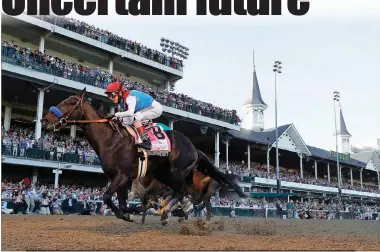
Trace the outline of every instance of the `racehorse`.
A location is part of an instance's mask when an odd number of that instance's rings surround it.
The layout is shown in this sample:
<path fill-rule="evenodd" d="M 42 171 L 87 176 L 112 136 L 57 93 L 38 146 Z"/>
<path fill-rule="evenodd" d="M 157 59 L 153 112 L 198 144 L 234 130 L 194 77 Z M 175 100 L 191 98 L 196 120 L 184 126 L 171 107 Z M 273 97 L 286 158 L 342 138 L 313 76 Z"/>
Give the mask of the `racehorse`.
<path fill-rule="evenodd" d="M 87 140 L 98 156 L 104 173 L 111 182 L 103 196 L 104 203 L 114 212 L 116 217 L 127 221 L 131 221 L 128 207 L 126 202 L 127 194 L 126 187 L 128 182 L 138 177 L 142 177 L 148 174 L 152 174 L 160 182 L 168 186 L 172 189 L 174 197 L 180 200 L 184 198 L 184 191 L 185 179 L 192 171 L 196 166 L 199 159 L 197 150 L 188 138 L 178 131 L 172 130 L 165 133 L 158 126 L 148 130 L 158 139 L 166 140 L 170 142 L 171 149 L 167 156 L 148 156 L 146 151 L 141 150 L 134 146 L 135 141 L 139 141 L 133 134 L 134 130 L 131 126 L 119 128 L 120 123 L 107 119 L 101 118 L 100 116 L 89 103 L 84 100 L 86 92 L 86 88 L 84 88 L 79 96 L 75 95 L 70 96 L 55 107 L 50 107 L 48 113 L 40 120 L 43 126 L 49 128 L 53 128 L 55 132 L 67 125 L 79 125 L 82 129 Z M 207 168 L 205 174 L 213 178 L 221 176 L 225 183 L 230 184 L 235 187 L 234 182 L 218 174 L 213 169 Z M 116 191 L 120 208 L 114 205 L 111 198 Z M 143 207 L 147 208 L 147 200 L 143 202 Z M 239 194 L 246 197 L 239 187 L 240 191 Z"/>
<path fill-rule="evenodd" d="M 191 177 L 191 184 L 186 184 L 187 191 L 190 196 L 190 200 L 194 207 L 202 203 L 202 207 L 196 207 L 199 211 L 206 207 L 207 213 L 207 220 L 210 221 L 212 209 L 210 200 L 217 190 L 223 187 L 224 183 L 219 178 L 220 183 L 216 180 L 204 175 L 196 169 L 194 169 L 192 174 L 188 175 Z M 163 198 L 166 198 L 165 195 L 170 195 L 167 188 L 152 176 L 147 177 L 136 179 L 134 180 L 132 186 L 128 199 L 129 200 L 139 197 L 143 200 L 144 197 L 150 197 L 151 200 L 157 201 L 157 194 L 163 194 Z M 166 221 L 167 215 L 168 213 L 173 211 L 177 206 L 171 207 L 169 199 L 166 199 L 160 203 L 161 213 L 164 216 L 161 221 Z M 201 166 L 208 166 L 208 157 L 202 152 L 198 150 L 200 159 L 197 167 L 202 170 Z M 230 174 L 224 174 L 234 180 L 237 176 Z"/>

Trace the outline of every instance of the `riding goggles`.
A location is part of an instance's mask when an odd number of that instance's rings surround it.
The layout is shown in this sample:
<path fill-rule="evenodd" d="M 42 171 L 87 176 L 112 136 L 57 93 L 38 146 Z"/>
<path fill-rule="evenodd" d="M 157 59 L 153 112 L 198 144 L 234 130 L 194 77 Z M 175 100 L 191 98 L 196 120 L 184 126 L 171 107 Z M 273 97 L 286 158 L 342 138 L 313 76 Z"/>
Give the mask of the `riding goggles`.
<path fill-rule="evenodd" d="M 117 92 L 113 92 L 111 93 L 107 93 L 108 98 L 112 99 L 116 97 L 117 96 L 118 96 Z"/>

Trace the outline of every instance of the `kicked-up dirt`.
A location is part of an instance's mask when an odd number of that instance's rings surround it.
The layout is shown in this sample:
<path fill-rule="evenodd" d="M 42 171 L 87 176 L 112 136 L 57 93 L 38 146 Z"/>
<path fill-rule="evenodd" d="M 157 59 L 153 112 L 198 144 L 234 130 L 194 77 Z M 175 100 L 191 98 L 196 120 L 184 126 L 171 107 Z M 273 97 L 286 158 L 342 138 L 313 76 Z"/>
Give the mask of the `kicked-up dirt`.
<path fill-rule="evenodd" d="M 177 218 L 171 218 L 167 226 L 162 226 L 157 217 L 148 216 L 146 224 L 130 223 L 119 220 L 114 217 L 94 216 L 56 216 L 26 215 L 2 215 L 2 250 L 368 250 L 380 250 L 380 221 L 344 220 L 288 220 L 274 219 L 270 220 L 242 218 L 235 219 L 214 217 L 208 222 L 198 219 L 193 219 L 178 223 Z M 140 222 L 140 216 L 135 218 Z"/>

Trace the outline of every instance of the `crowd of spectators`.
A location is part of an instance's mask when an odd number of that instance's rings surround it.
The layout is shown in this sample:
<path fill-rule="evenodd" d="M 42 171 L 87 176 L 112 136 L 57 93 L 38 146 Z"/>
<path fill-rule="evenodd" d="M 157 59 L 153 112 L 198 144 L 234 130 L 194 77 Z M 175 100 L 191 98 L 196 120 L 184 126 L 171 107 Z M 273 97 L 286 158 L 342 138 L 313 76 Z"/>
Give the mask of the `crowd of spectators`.
<path fill-rule="evenodd" d="M 78 184 L 70 185 L 61 185 L 57 188 L 54 189 L 54 185 L 41 185 L 40 183 L 25 185 L 25 178 L 20 182 L 11 182 L 6 180 L 2 181 L 2 208 L 3 212 L 8 213 L 12 212 L 7 207 L 8 202 L 13 202 L 13 213 L 22 212 L 28 214 L 36 213 L 43 214 L 56 214 L 61 215 L 65 213 L 70 214 L 77 214 L 78 212 L 76 208 L 78 200 L 84 204 L 83 209 L 79 212 L 92 212 L 94 215 L 95 209 L 94 201 L 102 201 L 104 192 L 106 188 L 102 187 L 90 187 Z"/>
<path fill-rule="evenodd" d="M 102 201 L 103 192 L 107 189 L 104 187 L 91 187 L 79 184 L 69 185 L 59 185 L 58 189 L 51 185 L 31 184 L 27 177 L 18 182 L 2 181 L 2 213 L 7 214 L 13 213 L 38 214 L 53 214 L 57 215 L 68 214 L 82 214 L 89 215 L 102 214 L 107 215 L 112 214 Z M 335 218 L 338 212 L 353 212 L 352 218 L 367 219 L 374 213 L 380 213 L 380 206 L 372 204 L 360 204 L 352 203 L 338 204 L 331 200 L 326 200 L 307 198 L 304 200 L 287 201 L 283 200 L 273 200 L 262 198 L 233 200 L 226 197 L 217 197 L 213 196 L 211 200 L 212 207 L 228 207 L 232 209 L 251 209 L 256 210 L 277 209 L 277 217 L 281 217 L 288 214 L 288 218 L 304 219 L 305 218 Z M 112 200 L 117 206 L 117 195 L 115 194 Z M 257 188 L 258 190 L 267 191 L 270 189 L 262 188 Z M 8 208 L 8 203 L 12 203 L 12 208 Z M 78 202 L 83 205 L 78 209 Z"/>
<path fill-rule="evenodd" d="M 226 162 L 220 159 L 219 169 L 224 172 L 228 172 L 244 177 L 260 177 L 270 179 L 276 179 L 276 173 L 274 167 L 270 165 L 269 174 L 266 165 L 259 165 L 251 164 L 251 170 L 248 169 L 248 167 L 244 161 L 238 162 L 229 161 L 228 170 Z M 295 173 L 289 170 L 285 170 L 281 168 L 280 177 L 282 181 L 316 185 L 330 187 L 338 187 L 337 180 L 335 177 L 331 177 L 330 182 L 325 178 L 320 177 L 316 179 L 314 175 L 311 174 L 304 171 L 303 177 L 302 179 L 299 172 Z M 378 185 L 367 185 L 363 183 L 363 188 L 358 182 L 354 181 L 352 186 L 349 179 L 343 178 L 342 189 L 347 189 L 366 192 L 379 193 Z M 210 156 L 207 157 L 214 161 L 214 158 Z"/>
<path fill-rule="evenodd" d="M 331 177 L 329 182 L 327 178 L 321 177 L 315 178 L 315 175 L 309 173 L 305 171 L 302 179 L 299 172 L 294 173 L 294 170 L 290 171 L 291 170 L 282 170 L 280 173 L 280 177 L 283 181 L 299 183 L 316 185 L 330 187 L 338 187 L 337 177 Z M 343 178 L 342 181 L 343 183 L 341 189 L 347 189 L 366 192 L 379 193 L 380 191 L 377 185 L 373 184 L 374 185 L 367 185 L 363 183 L 363 187 L 361 187 L 360 183 L 354 181 L 352 186 L 350 180 Z M 270 165 L 269 172 L 266 166 L 256 166 L 256 170 L 251 173 L 255 173 L 255 176 L 271 179 L 276 179 L 276 175 L 274 167 Z"/>
<path fill-rule="evenodd" d="M 256 210 L 275 209 L 277 217 L 282 218 L 284 214 L 290 219 L 325 219 L 329 218 L 334 219 L 338 217 L 340 212 L 351 213 L 348 218 L 357 219 L 371 219 L 373 213 L 380 213 L 380 205 L 364 203 L 360 204 L 352 202 L 340 204 L 329 199 L 328 200 L 308 198 L 304 200 L 288 200 L 290 201 L 282 200 L 272 200 L 263 198 L 259 198 L 246 200 L 233 200 L 226 197 L 222 198 L 212 196 L 211 200 L 212 206 L 227 207 L 234 209 L 243 208 Z"/>
<path fill-rule="evenodd" d="M 49 154 L 44 158 L 58 161 L 63 159 L 65 153 L 78 154 L 80 163 L 90 165 L 98 164 L 98 158 L 95 152 L 84 138 L 78 136 L 73 139 L 68 135 L 57 135 L 50 132 L 43 132 L 42 137 L 37 141 L 35 138 L 33 128 L 24 128 L 13 125 L 7 132 L 2 125 L 2 144 L 3 148 L 2 153 L 6 155 L 25 157 L 28 149 L 46 150 Z M 227 170 L 227 165 L 225 161 L 220 160 L 220 169 L 224 172 L 229 172 L 244 177 L 249 177 L 254 176 L 271 179 L 276 179 L 274 166 L 270 166 L 269 173 L 265 165 L 253 165 L 250 171 L 244 162 L 234 162 L 230 161 Z M 318 185 L 322 186 L 337 187 L 337 181 L 335 177 L 331 177 L 330 182 L 325 178 L 320 177 L 316 179 L 312 174 L 305 172 L 302 179 L 299 173 L 295 173 L 287 172 L 282 170 L 280 174 L 281 180 L 289 182 Z M 360 191 L 378 193 L 379 191 L 376 185 L 370 186 L 363 183 L 363 187 L 355 181 L 352 186 L 348 179 L 343 179 L 342 188 Z M 208 157 L 213 160 L 211 156 Z"/>
<path fill-rule="evenodd" d="M 42 16 L 34 16 L 42 20 L 87 37 L 109 45 L 121 49 L 125 51 L 164 65 L 181 71 L 183 70 L 183 64 L 182 60 L 172 57 L 168 56 L 161 52 L 147 47 L 142 44 L 132 40 L 126 39 L 106 30 L 98 28 L 85 22 L 70 18 L 52 15 L 47 16 L 46 15 Z"/>
<path fill-rule="evenodd" d="M 125 77 L 113 75 L 107 70 L 98 67 L 94 68 L 83 65 L 80 63 L 76 63 L 65 60 L 58 57 L 47 55 L 37 50 L 34 50 L 16 45 L 13 40 L 12 42 L 3 41 L 2 46 L 2 60 L 6 62 L 20 65 L 33 70 L 40 71 L 75 81 L 105 89 L 109 83 L 116 80 L 123 84 L 127 89 L 134 90 L 139 90 L 150 94 L 159 102 L 164 105 L 208 117 L 234 124 L 240 124 L 241 121 L 235 110 L 229 110 L 218 107 L 210 103 L 200 101 L 183 94 L 171 92 L 149 85 L 145 85 Z"/>
<path fill-rule="evenodd" d="M 62 161 L 65 153 L 77 154 L 79 157 L 79 162 L 83 164 L 94 165 L 98 159 L 98 158 L 95 152 L 84 138 L 80 137 L 71 138 L 70 136 L 53 134 L 53 132 L 44 132 L 39 140 L 36 140 L 33 128 L 25 128 L 12 125 L 7 132 L 2 125 L 2 147 L 3 145 L 2 153 L 6 155 L 26 157 L 28 148 L 29 149 L 43 150 L 48 152 L 48 155 L 44 158 L 51 160 L 58 161 Z"/>

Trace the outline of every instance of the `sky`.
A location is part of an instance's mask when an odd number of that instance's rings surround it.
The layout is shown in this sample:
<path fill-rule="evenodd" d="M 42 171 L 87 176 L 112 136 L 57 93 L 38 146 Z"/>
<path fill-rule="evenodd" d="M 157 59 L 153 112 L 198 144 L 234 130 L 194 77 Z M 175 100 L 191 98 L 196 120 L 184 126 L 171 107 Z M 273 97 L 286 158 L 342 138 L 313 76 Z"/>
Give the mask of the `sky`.
<path fill-rule="evenodd" d="M 255 64 L 262 96 L 268 107 L 265 113 L 265 129 L 275 126 L 273 61 L 280 60 L 283 64 L 283 73 L 277 78 L 278 125 L 293 123 L 306 143 L 311 145 L 329 150 L 335 149 L 333 91 L 338 90 L 341 95 L 341 106 L 348 130 L 352 135 L 351 144 L 357 147 L 369 146 L 376 147 L 376 138 L 380 138 L 380 14 L 380 0 L 312 0 L 309 12 L 304 16 L 292 16 L 287 10 L 286 1 L 283 0 L 283 16 L 241 16 L 201 17 L 195 15 L 195 1 L 188 1 L 188 16 L 175 17 L 155 16 L 118 16 L 114 11 L 113 3 L 109 5 L 110 16 L 93 16 L 83 17 L 73 14 L 68 15 L 132 40 L 140 42 L 151 48 L 159 49 L 160 38 L 165 37 L 176 41 L 190 48 L 190 57 L 185 61 L 184 78 L 176 83 L 176 92 L 184 93 L 194 98 L 209 102 L 224 108 L 237 110 L 239 115 L 243 115 L 243 104 L 249 94 L 252 81 L 253 61 L 252 51 L 255 51 Z"/>

